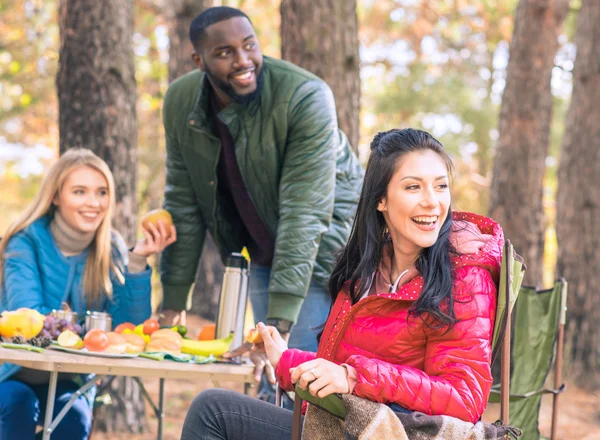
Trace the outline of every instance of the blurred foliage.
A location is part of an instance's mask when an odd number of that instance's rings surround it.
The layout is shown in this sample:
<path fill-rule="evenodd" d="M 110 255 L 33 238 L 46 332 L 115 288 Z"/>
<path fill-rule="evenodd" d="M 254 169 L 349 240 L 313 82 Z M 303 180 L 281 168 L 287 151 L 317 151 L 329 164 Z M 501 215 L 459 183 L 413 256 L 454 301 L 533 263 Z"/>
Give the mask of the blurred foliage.
<path fill-rule="evenodd" d="M 41 180 L 41 173 L 58 151 L 57 104 L 54 82 L 57 67 L 58 47 L 57 4 L 55 0 L 38 1 L 0 0 L 0 195 L 0 235 L 34 195 Z M 30 164 L 23 164 L 21 159 L 29 153 L 24 147 L 31 147 L 31 153 L 35 155 Z"/>
<path fill-rule="evenodd" d="M 455 158 L 457 170 L 454 186 L 454 200 L 457 209 L 486 213 L 494 147 L 498 135 L 497 124 L 504 82 L 516 0 L 358 0 L 362 85 L 360 158 L 366 162 L 370 140 L 376 132 L 396 127 L 420 127 L 435 135 Z M 0 236 L 37 190 L 42 172 L 58 153 L 57 101 L 54 84 L 59 48 L 59 33 L 57 21 L 57 0 L 0 0 L 0 186 L 1 196 Z M 161 0 L 139 0 L 136 4 L 134 45 L 138 88 L 138 139 L 140 212 L 160 206 L 163 191 L 165 154 L 161 114 L 162 100 L 167 87 L 168 38 L 165 13 L 171 2 Z M 571 14 L 567 20 L 553 79 L 555 109 L 544 201 L 548 214 L 547 282 L 551 281 L 556 252 L 554 233 L 554 200 L 558 155 L 569 97 L 574 55 L 573 39 L 580 0 L 573 0 Z M 215 0 L 215 4 L 242 8 L 253 20 L 264 54 L 280 57 L 280 27 L 279 0 Z"/>

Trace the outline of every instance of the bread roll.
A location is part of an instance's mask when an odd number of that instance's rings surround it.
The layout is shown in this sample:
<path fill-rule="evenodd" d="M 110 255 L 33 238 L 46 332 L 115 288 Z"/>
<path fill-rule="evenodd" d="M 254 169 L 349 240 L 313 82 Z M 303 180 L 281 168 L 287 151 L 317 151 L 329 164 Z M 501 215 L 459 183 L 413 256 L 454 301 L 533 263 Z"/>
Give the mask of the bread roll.
<path fill-rule="evenodd" d="M 126 341 L 126 353 L 135 354 L 139 353 L 144 352 L 146 345 L 145 341 L 143 337 L 135 334 L 122 334 Z"/>
<path fill-rule="evenodd" d="M 154 331 L 151 335 L 151 340 L 153 339 L 157 339 L 164 338 L 175 341 L 181 342 L 183 338 L 179 333 L 169 328 L 164 328 L 166 329 L 161 329 Z"/>
<path fill-rule="evenodd" d="M 110 353 L 115 353 L 122 354 L 126 352 L 126 341 L 125 337 L 121 334 L 114 332 L 108 332 L 107 335 L 109 344 L 105 351 L 105 352 Z"/>
<path fill-rule="evenodd" d="M 159 352 L 168 353 L 174 355 L 181 355 L 181 341 L 177 341 L 166 338 L 153 338 L 147 345 L 145 351 L 148 352 Z"/>

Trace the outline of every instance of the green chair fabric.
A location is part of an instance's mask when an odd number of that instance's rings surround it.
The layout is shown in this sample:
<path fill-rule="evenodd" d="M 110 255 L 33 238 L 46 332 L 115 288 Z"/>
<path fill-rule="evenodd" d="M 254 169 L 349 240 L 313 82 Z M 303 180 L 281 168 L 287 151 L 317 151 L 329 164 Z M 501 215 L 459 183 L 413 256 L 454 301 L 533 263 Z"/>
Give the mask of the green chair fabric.
<path fill-rule="evenodd" d="M 510 399 L 509 412 L 511 425 L 520 428 L 523 432 L 522 440 L 539 440 L 538 419 L 542 395 L 546 393 L 559 393 L 563 389 L 553 390 L 544 388 L 544 384 L 555 359 L 555 349 L 559 325 L 565 322 L 567 283 L 563 278 L 555 282 L 553 289 L 539 290 L 528 287 L 521 287 L 516 300 L 512 327 Z M 495 384 L 489 401 L 499 401 L 499 387 Z"/>
<path fill-rule="evenodd" d="M 512 311 L 520 291 L 520 287 L 523 280 L 526 267 L 521 257 L 515 253 L 514 248 L 508 239 L 504 244 L 499 286 L 497 296 L 496 316 L 492 342 L 493 353 L 492 362 L 495 360 L 500 348 L 500 343 L 504 334 L 503 330 L 507 319 Z M 509 312 L 507 316 L 507 307 Z"/>

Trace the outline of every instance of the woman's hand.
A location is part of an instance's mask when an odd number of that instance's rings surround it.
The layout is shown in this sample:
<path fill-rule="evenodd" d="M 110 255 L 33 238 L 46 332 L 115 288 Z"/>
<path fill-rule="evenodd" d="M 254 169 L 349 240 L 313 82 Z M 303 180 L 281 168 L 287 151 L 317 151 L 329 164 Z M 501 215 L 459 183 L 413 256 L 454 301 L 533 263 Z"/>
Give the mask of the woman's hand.
<path fill-rule="evenodd" d="M 162 222 L 158 221 L 158 228 L 152 224 L 148 224 L 148 229 L 141 227 L 144 234 L 144 238 L 138 241 L 132 251 L 135 254 L 146 257 L 152 254 L 161 252 L 168 246 L 177 240 L 176 231 L 175 227 L 172 224 L 169 231 Z"/>
<path fill-rule="evenodd" d="M 288 349 L 287 342 L 283 338 L 275 327 L 271 326 L 265 326 L 261 321 L 256 327 L 263 341 L 262 343 L 256 344 L 252 347 L 252 351 L 266 352 L 267 358 L 274 369 L 276 367 L 284 351 Z"/>
<path fill-rule="evenodd" d="M 250 360 L 255 364 L 255 380 L 259 383 L 264 372 L 271 384 L 276 384 L 276 379 L 274 369 L 279 361 L 283 352 L 287 349 L 287 340 L 281 336 L 275 327 L 267 327 L 262 323 L 258 323 L 257 328 L 264 342 L 256 344 L 252 344 L 245 342 L 239 347 L 229 352 L 223 354 L 223 358 L 228 359 L 240 356 L 250 350 Z"/>
<path fill-rule="evenodd" d="M 297 384 L 302 389 L 308 389 L 311 395 L 322 398 L 334 393 L 338 393 L 345 394 L 349 393 L 348 373 L 346 368 L 324 359 L 316 358 L 316 359 L 306 362 L 290 370 L 292 382 Z"/>

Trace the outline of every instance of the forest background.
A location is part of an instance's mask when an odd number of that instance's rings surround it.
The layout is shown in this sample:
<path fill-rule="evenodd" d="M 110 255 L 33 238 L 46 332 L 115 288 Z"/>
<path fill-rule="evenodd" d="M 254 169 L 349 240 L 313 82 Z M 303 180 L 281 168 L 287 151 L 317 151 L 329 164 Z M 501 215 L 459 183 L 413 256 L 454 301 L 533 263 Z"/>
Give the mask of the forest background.
<path fill-rule="evenodd" d="M 586 128 L 569 105 L 575 98 L 577 42 L 587 42 L 592 67 L 581 64 L 579 71 L 587 72 L 582 85 L 591 77 L 598 85 L 600 56 L 598 32 L 584 26 L 579 11 L 588 7 L 584 19 L 598 14 L 596 0 L 360 0 L 354 1 L 336 0 L 328 4 L 351 6 L 350 15 L 358 18 L 355 26 L 347 16 L 339 16 L 337 26 L 358 35 L 345 41 L 358 54 L 356 78 L 360 92 L 347 104 L 336 90 L 342 77 L 325 78 L 334 90 L 340 111 L 340 124 L 346 129 L 364 164 L 368 157 L 368 146 L 375 133 L 395 127 L 415 127 L 430 131 L 452 153 L 458 167 L 453 189 L 454 208 L 491 215 L 500 220 L 531 268 L 526 282 L 549 288 L 555 278 L 568 272 L 570 254 L 579 249 L 572 241 L 561 252 L 557 232 L 562 227 L 566 238 L 578 231 L 597 231 L 600 205 L 597 198 L 583 201 L 586 212 L 564 205 L 562 220 L 557 208 L 561 153 L 579 142 L 588 147 L 588 164 L 597 169 L 599 141 L 590 134 L 584 143 L 575 135 Z M 62 150 L 57 84 L 67 96 L 70 88 L 58 77 L 62 42 L 68 33 L 60 29 L 60 11 L 78 3 L 72 0 L 0 0 L 0 213 L 0 237 L 38 190 L 42 176 Z M 165 150 L 161 115 L 162 99 L 170 81 L 194 66 L 181 62 L 174 66 L 174 44 L 185 58 L 191 49 L 175 23 L 203 6 L 224 5 L 242 8 L 252 19 L 265 55 L 294 60 L 294 41 L 303 39 L 308 28 L 299 23 L 294 27 L 292 5 L 310 4 L 316 21 L 326 1 L 256 0 L 189 1 L 137 0 L 133 9 L 132 45 L 135 75 L 137 125 L 136 162 L 129 165 L 135 168 L 137 207 L 129 218 L 136 226 L 136 215 L 161 205 L 164 182 Z M 574 288 L 569 307 L 573 323 L 568 331 L 574 375 L 580 383 L 597 387 L 598 358 L 600 331 L 591 328 L 597 314 L 591 306 L 598 294 L 592 270 L 572 275 Z M 204 277 L 198 284 L 194 312 L 207 319 L 213 319 L 221 272 L 220 263 L 203 256 Z M 593 248 L 579 253 L 589 267 L 598 262 L 597 239 L 590 237 Z M 571 182 L 571 191 L 593 190 L 593 180 L 575 182 L 565 169 L 563 182 Z M 600 108 L 592 112 L 582 104 L 588 125 L 600 126 Z M 326 33 L 317 34 L 325 48 L 337 45 Z M 161 300 L 160 283 L 155 279 L 154 306 Z M 528 191 L 533 200 L 519 199 L 519 185 Z M 531 176 L 539 176 L 539 197 L 534 183 L 532 191 Z M 332 56 L 320 63 L 340 63 Z M 537 12 L 543 20 L 531 20 Z M 534 65 L 528 72 L 522 63 Z M 583 166 L 582 177 L 590 175 Z M 288 4 L 287 16 L 283 4 Z"/>

